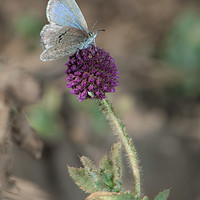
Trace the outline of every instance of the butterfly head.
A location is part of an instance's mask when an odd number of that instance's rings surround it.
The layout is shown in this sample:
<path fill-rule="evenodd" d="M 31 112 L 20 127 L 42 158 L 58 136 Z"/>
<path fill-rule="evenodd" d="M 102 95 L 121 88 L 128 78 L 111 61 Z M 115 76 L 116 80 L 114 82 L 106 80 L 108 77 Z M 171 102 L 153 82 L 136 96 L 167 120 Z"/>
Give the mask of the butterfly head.
<path fill-rule="evenodd" d="M 100 29 L 100 30 L 93 31 L 91 30 L 88 34 L 89 37 L 93 39 L 95 39 L 96 38 L 99 31 L 106 31 L 104 29 Z"/>
<path fill-rule="evenodd" d="M 100 30 L 94 31 L 91 30 L 89 33 L 88 31 L 88 37 L 86 43 L 84 44 L 84 48 L 87 48 L 91 43 L 95 43 L 95 39 L 98 33 L 98 31 L 104 31 L 104 29 Z"/>
<path fill-rule="evenodd" d="M 96 31 L 90 31 L 88 34 L 89 37 L 93 39 L 95 39 L 97 35 L 98 32 Z"/>

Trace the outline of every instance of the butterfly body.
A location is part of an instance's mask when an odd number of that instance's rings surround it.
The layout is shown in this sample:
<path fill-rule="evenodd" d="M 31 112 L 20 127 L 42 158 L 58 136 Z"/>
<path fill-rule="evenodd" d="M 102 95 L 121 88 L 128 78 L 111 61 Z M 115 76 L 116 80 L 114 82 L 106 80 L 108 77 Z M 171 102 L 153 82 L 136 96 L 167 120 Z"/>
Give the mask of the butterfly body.
<path fill-rule="evenodd" d="M 89 32 L 88 29 L 87 24 L 78 6 L 74 0 L 49 0 L 47 7 L 47 18 L 50 23 L 44 26 L 40 34 L 41 36 L 41 43 L 44 50 L 40 57 L 41 61 L 50 61 L 55 60 L 74 53 L 79 49 L 87 48 L 90 44 L 94 43 L 94 41 L 97 35 L 97 31 L 94 32 L 92 31 Z"/>

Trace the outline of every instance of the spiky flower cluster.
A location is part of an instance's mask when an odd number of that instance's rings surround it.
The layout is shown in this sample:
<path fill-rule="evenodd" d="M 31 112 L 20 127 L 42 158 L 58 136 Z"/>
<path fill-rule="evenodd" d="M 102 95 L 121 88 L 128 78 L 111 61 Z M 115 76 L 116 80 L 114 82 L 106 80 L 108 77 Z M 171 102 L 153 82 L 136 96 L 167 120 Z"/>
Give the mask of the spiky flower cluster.
<path fill-rule="evenodd" d="M 71 88 L 71 94 L 77 95 L 80 102 L 86 99 L 92 99 L 96 98 L 101 100 L 105 98 L 105 93 L 115 92 L 115 87 L 118 86 L 118 74 L 117 67 L 113 58 L 105 50 L 95 46 L 91 44 L 91 46 L 85 49 L 80 50 L 73 55 L 69 57 L 69 62 L 65 64 L 68 67 L 65 73 L 67 74 L 66 81 L 68 82 L 67 85 L 68 88 Z"/>

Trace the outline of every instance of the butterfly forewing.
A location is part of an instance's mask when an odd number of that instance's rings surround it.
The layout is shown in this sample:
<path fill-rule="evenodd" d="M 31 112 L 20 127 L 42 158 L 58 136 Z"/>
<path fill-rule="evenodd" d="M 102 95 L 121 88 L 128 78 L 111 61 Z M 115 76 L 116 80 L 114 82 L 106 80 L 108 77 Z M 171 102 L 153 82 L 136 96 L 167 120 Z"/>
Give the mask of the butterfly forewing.
<path fill-rule="evenodd" d="M 75 1 L 76 0 L 51 0 L 48 2 L 47 11 L 47 17 L 48 21 L 64 27 L 70 26 L 76 28 L 83 30 L 87 31 L 88 33 L 88 29 L 87 24 L 83 15 L 82 14 L 82 13 Z"/>

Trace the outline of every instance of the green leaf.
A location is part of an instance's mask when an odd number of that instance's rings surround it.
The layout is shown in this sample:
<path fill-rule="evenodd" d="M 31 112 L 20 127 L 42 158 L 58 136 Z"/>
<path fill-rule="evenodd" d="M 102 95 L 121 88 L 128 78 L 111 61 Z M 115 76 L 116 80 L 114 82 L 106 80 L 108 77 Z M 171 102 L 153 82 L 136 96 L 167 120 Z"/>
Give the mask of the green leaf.
<path fill-rule="evenodd" d="M 43 97 L 40 102 L 28 108 L 28 117 L 30 125 L 35 129 L 42 139 L 51 143 L 57 142 L 61 140 L 63 138 L 64 134 L 64 130 L 61 122 L 59 119 L 60 111 L 62 100 L 60 91 L 59 91 L 55 88 L 51 86 L 47 86 L 49 87 L 44 88 L 44 93 Z M 57 98 L 54 97 L 56 96 Z"/>
<path fill-rule="evenodd" d="M 122 182 L 117 180 L 115 180 L 115 185 L 113 189 L 113 192 L 118 192 L 123 191 Z"/>
<path fill-rule="evenodd" d="M 93 161 L 88 158 L 89 157 L 82 156 L 81 155 L 80 160 L 82 163 L 85 169 L 90 171 L 97 170 L 95 165 L 94 165 Z"/>
<path fill-rule="evenodd" d="M 115 179 L 120 180 L 121 180 L 122 172 L 122 166 L 121 151 L 121 144 L 120 142 L 115 144 L 114 144 L 111 150 L 110 154 L 112 161 L 114 165 L 114 167 Z"/>
<path fill-rule="evenodd" d="M 99 191 L 98 190 L 93 182 L 93 180 L 91 178 L 83 168 L 79 168 L 79 169 L 71 167 L 68 166 L 68 171 L 70 175 L 75 181 L 76 183 L 81 189 L 87 193 L 91 193 Z"/>
<path fill-rule="evenodd" d="M 109 173 L 106 172 L 106 170 L 103 174 L 103 180 L 104 184 L 106 184 L 110 189 L 110 191 L 112 191 L 115 184 L 114 185 L 113 178 L 113 174 Z"/>
<path fill-rule="evenodd" d="M 164 191 L 159 193 L 155 198 L 154 200 L 167 200 L 167 199 L 169 195 L 170 190 L 164 190 Z"/>
<path fill-rule="evenodd" d="M 96 192 L 94 193 L 89 196 L 88 196 L 86 200 L 138 200 L 140 199 L 135 199 L 133 194 L 129 192 L 121 193 L 105 192 Z"/>
<path fill-rule="evenodd" d="M 113 173 L 113 164 L 110 158 L 106 155 L 102 158 L 102 159 L 100 163 L 100 168 L 101 172 L 104 172 L 106 170 L 111 173 Z"/>
<path fill-rule="evenodd" d="M 110 155 L 111 159 L 106 155 L 103 157 L 100 163 L 100 169 L 97 169 L 93 162 L 88 158 L 84 156 L 80 157 L 80 159 L 84 167 L 79 169 L 69 167 L 69 172 L 72 177 L 76 182 L 76 183 L 80 188 L 88 193 L 97 192 L 97 191 L 106 192 L 116 192 L 116 194 L 122 190 L 121 175 L 121 143 L 116 143 L 118 144 L 114 144 L 111 150 Z"/>
<path fill-rule="evenodd" d="M 23 14 L 22 16 L 15 18 L 14 22 L 14 26 L 13 27 L 16 33 L 26 38 L 30 38 L 37 37 L 38 35 L 38 33 L 41 29 L 43 25 L 41 21 L 41 19 L 36 16 L 28 14 Z"/>
<path fill-rule="evenodd" d="M 146 196 L 142 199 L 144 200 L 148 200 L 148 197 Z"/>
<path fill-rule="evenodd" d="M 115 189 L 114 190 L 115 192 L 119 192 L 121 189 L 122 183 L 121 178 L 122 180 L 122 167 L 121 150 L 121 144 L 120 142 L 115 144 L 114 144 L 111 150 L 110 155 L 113 163 L 114 177 L 114 181 L 116 185 Z"/>
<path fill-rule="evenodd" d="M 108 185 L 105 183 L 104 182 L 104 178 L 101 172 L 99 172 L 94 164 L 88 157 L 82 156 L 80 159 L 82 163 L 84 166 L 85 171 L 90 178 L 93 183 L 99 192 L 100 191 L 110 191 L 110 188 L 106 186 Z M 108 183 L 110 181 L 106 179 Z"/>
<path fill-rule="evenodd" d="M 112 191 L 115 184 L 114 185 L 113 179 L 114 175 L 113 168 L 113 164 L 110 158 L 106 155 L 102 158 L 102 159 L 100 163 L 100 171 L 103 182 L 107 187 L 108 185 L 107 191 Z"/>

